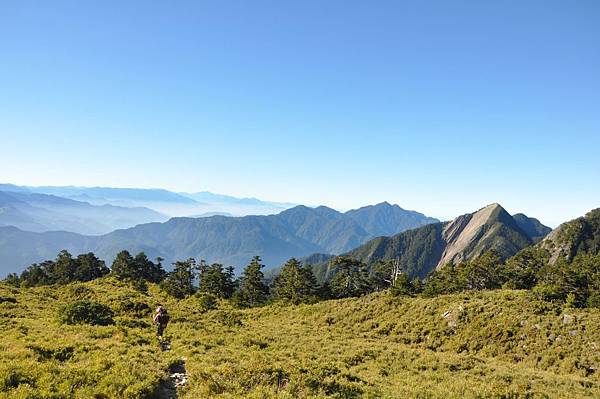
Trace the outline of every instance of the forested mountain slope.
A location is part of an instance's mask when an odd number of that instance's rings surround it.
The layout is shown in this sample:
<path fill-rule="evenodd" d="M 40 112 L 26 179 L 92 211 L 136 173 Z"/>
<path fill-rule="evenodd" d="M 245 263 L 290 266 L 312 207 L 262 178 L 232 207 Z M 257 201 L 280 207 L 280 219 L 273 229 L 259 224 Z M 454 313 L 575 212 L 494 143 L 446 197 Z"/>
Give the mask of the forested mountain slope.
<path fill-rule="evenodd" d="M 450 262 L 457 263 L 477 257 L 490 250 L 496 251 L 501 259 L 506 259 L 533 243 L 532 239 L 523 231 L 509 213 L 498 204 L 492 204 L 474 213 L 460 216 L 450 222 L 433 224 L 401 233 L 391 237 L 378 237 L 345 254 L 353 258 L 359 259 L 371 265 L 380 260 L 399 259 L 403 269 L 411 278 L 416 277 L 423 278 L 433 270 Z M 315 273 L 320 280 L 328 279 L 334 272 L 329 264 L 325 262 L 314 266 Z"/>
<path fill-rule="evenodd" d="M 561 255 L 571 259 L 577 255 L 583 253 L 593 255 L 600 253 L 600 208 L 589 212 L 584 216 L 562 224 L 550 233 L 539 245 L 551 252 L 551 263 L 555 262 Z"/>
<path fill-rule="evenodd" d="M 552 230 L 551 228 L 542 224 L 538 219 L 529 217 L 521 213 L 513 215 L 513 217 L 521 229 L 531 238 L 534 243 L 538 243 L 548 235 Z"/>
<path fill-rule="evenodd" d="M 235 217 L 216 216 L 200 218 L 173 218 L 163 223 L 149 223 L 95 237 L 59 232 L 35 233 L 9 228 L 0 228 L 0 267 L 3 274 L 20 271 L 31 263 L 42 261 L 64 249 L 77 253 L 92 251 L 109 263 L 122 248 L 136 253 L 143 250 L 150 258 L 161 256 L 167 265 L 173 261 L 192 257 L 213 262 L 220 262 L 240 268 L 254 256 L 260 254 L 267 266 L 276 267 L 292 257 L 301 257 L 316 253 L 329 253 L 338 254 L 356 247 L 375 236 L 348 215 L 323 206 L 315 208 L 297 206 L 275 215 Z M 426 223 L 429 219 L 423 217 L 422 222 Z"/>

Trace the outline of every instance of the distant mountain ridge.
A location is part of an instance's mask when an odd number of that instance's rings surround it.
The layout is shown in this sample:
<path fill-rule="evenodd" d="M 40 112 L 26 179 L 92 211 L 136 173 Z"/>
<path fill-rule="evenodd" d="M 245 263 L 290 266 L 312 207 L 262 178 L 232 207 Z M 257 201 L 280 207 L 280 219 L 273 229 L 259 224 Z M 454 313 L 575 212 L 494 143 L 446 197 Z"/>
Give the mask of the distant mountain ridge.
<path fill-rule="evenodd" d="M 17 191 L 33 193 L 38 193 L 63 197 L 68 198 L 80 198 L 101 200 L 105 201 L 118 200 L 144 201 L 149 202 L 157 201 L 162 202 L 176 202 L 191 203 L 196 202 L 192 199 L 187 197 L 164 189 L 130 188 L 98 187 L 58 186 L 18 186 L 10 184 L 0 184 L 0 190 L 5 191 Z"/>
<path fill-rule="evenodd" d="M 293 230 L 295 235 L 309 241 L 313 242 L 326 252 L 335 253 L 341 253 L 357 246 L 363 243 L 373 237 L 362 226 L 344 214 L 330 208 L 323 206 L 315 208 L 311 208 L 304 206 L 298 206 L 283 212 L 277 216 L 285 222 Z"/>
<path fill-rule="evenodd" d="M 74 200 L 87 202 L 93 205 L 103 205 L 107 204 L 124 207 L 145 207 L 170 216 L 188 216 L 209 213 L 229 213 L 238 216 L 276 214 L 295 205 L 295 204 L 265 201 L 254 198 L 239 198 L 227 195 L 211 193 L 206 191 L 193 193 L 178 193 L 163 189 L 145 188 L 86 187 L 68 186 L 19 186 L 11 184 L 0 184 L 0 191 L 35 193 L 52 195 Z"/>
<path fill-rule="evenodd" d="M 371 265 L 380 260 L 399 259 L 403 269 L 412 278 L 416 277 L 423 278 L 433 270 L 441 267 L 450 262 L 457 263 L 477 257 L 490 250 L 496 251 L 503 260 L 512 256 L 522 249 L 533 244 L 532 240 L 511 215 L 498 204 L 491 204 L 473 213 L 460 216 L 449 222 L 430 224 L 389 237 L 378 237 L 344 254 L 361 260 Z M 334 272 L 327 261 L 314 265 L 315 274 L 320 281 L 328 280 Z M 323 254 L 314 258 L 326 259 Z"/>
<path fill-rule="evenodd" d="M 94 205 L 84 202 L 50 195 L 20 191 L 0 191 L 0 226 L 14 226 L 24 230 L 35 232 L 55 231 L 59 230 L 74 232 L 82 234 L 105 234 L 119 228 L 124 228 L 155 221 L 166 221 L 168 217 L 153 210 L 141 207 L 129 208 L 110 205 Z"/>
<path fill-rule="evenodd" d="M 30 263 L 40 261 L 55 256 L 58 251 L 64 248 L 75 253 L 92 251 L 102 258 L 110 262 L 119 250 L 127 249 L 133 252 L 144 251 L 151 257 L 162 256 L 167 262 L 190 257 L 205 259 L 210 262 L 217 261 L 240 268 L 253 256 L 260 255 L 268 266 L 278 266 L 291 257 L 301 257 L 316 253 L 339 253 L 347 251 L 382 233 L 378 230 L 368 231 L 349 215 L 323 206 L 315 208 L 297 206 L 275 215 L 234 217 L 217 216 L 197 218 L 173 218 L 163 223 L 148 223 L 96 237 L 55 232 L 35 233 L 9 228 L 0 228 L 0 266 L 4 266 L 4 271 L 19 271 Z M 427 224 L 431 219 L 424 216 L 420 220 L 411 215 L 411 220 L 404 225 Z M 384 203 L 368 209 L 385 214 L 381 207 L 393 207 Z"/>
<path fill-rule="evenodd" d="M 544 225 L 537 219 L 529 217 L 521 213 L 513 215 L 513 217 L 519 226 L 523 231 L 527 233 L 534 243 L 538 243 L 553 230 L 549 227 Z"/>
<path fill-rule="evenodd" d="M 242 198 L 221 194 L 217 194 L 206 191 L 191 193 L 178 193 L 197 201 L 207 203 L 221 203 L 225 202 L 237 204 L 250 205 L 257 205 L 262 206 L 269 205 L 275 207 L 279 207 L 286 209 L 296 206 L 296 204 L 290 203 L 282 203 L 269 201 L 265 201 L 255 198 L 244 197 Z"/>
<path fill-rule="evenodd" d="M 407 230 L 427 224 L 439 222 L 437 219 L 428 217 L 419 212 L 403 210 L 399 205 L 392 205 L 387 202 L 368 206 L 346 212 L 347 215 L 351 217 L 356 221 L 368 232 L 373 235 L 391 236 Z"/>

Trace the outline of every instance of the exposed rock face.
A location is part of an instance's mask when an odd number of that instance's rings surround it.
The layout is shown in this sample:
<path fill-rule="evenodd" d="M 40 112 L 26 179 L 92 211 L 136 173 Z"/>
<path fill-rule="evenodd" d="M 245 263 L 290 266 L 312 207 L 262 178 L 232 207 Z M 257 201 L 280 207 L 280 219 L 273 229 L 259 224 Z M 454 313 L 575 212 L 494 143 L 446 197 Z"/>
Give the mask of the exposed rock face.
<path fill-rule="evenodd" d="M 551 232 L 539 245 L 543 248 L 547 249 L 550 253 L 549 263 L 554 264 L 561 256 L 570 257 L 571 249 L 571 243 L 567 240 L 561 240 L 561 233 L 567 224 L 568 223 L 563 223 Z"/>
<path fill-rule="evenodd" d="M 436 269 L 442 267 L 449 262 L 458 263 L 480 256 L 487 251 L 494 250 L 503 258 L 509 257 L 525 247 L 532 244 L 532 240 L 519 226 L 512 216 L 498 204 L 494 203 L 485 207 L 474 213 L 460 216 L 445 225 L 443 230 L 444 250 L 436 265 Z"/>
<path fill-rule="evenodd" d="M 496 251 L 501 259 L 506 259 L 533 243 L 532 239 L 522 230 L 512 216 L 498 204 L 494 203 L 483 208 L 474 213 L 460 216 L 450 222 L 431 224 L 420 228 L 407 231 L 391 237 L 379 237 L 351 251 L 347 255 L 364 261 L 370 265 L 380 260 L 398 259 L 403 270 L 412 278 L 416 277 L 425 278 L 432 270 L 442 267 L 449 262 L 458 263 L 475 258 L 491 250 Z M 326 263 L 314 266 L 315 273 L 320 280 L 324 281 L 333 274 Z"/>
<path fill-rule="evenodd" d="M 551 256 L 549 261 L 552 265 L 562 256 L 571 259 L 579 254 L 586 254 L 595 255 L 600 253 L 600 208 L 588 212 L 585 216 L 562 224 L 550 233 L 538 245 L 549 251 Z"/>
<path fill-rule="evenodd" d="M 472 257 L 481 255 L 482 250 L 477 253 L 471 253 L 470 249 L 477 247 L 477 240 L 482 240 L 494 233 L 491 229 L 485 233 L 484 228 L 490 221 L 495 213 L 502 212 L 507 212 L 498 204 L 494 203 L 474 213 L 460 216 L 450 222 L 444 227 L 443 236 L 446 246 L 442 257 L 437 264 L 436 269 L 450 262 L 457 263 L 467 260 Z"/>

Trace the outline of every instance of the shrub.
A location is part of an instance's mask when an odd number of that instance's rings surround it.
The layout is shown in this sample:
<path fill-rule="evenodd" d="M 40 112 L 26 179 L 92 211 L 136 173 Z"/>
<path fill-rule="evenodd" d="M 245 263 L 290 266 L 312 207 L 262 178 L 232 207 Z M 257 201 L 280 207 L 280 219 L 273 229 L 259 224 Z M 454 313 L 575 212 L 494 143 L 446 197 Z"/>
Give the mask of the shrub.
<path fill-rule="evenodd" d="M 57 348 L 48 348 L 43 346 L 33 345 L 29 345 L 28 348 L 34 352 L 37 356 L 38 361 L 52 360 L 56 360 L 62 362 L 66 361 L 72 358 L 74 354 L 74 347 L 70 346 Z"/>
<path fill-rule="evenodd" d="M 103 304 L 87 300 L 83 300 L 64 305 L 59 309 L 59 321 L 63 324 L 67 324 L 71 325 L 76 324 L 105 325 L 114 324 L 113 316 L 114 314 L 110 308 Z"/>
<path fill-rule="evenodd" d="M 14 273 L 10 273 L 4 280 L 4 282 L 11 286 L 15 287 L 19 287 L 20 285 L 20 281 L 19 276 L 18 276 Z"/>
<path fill-rule="evenodd" d="M 10 370 L 0 376 L 0 391 L 7 391 L 13 388 L 16 388 L 20 385 L 25 384 L 31 386 L 35 386 L 35 382 L 34 378 L 30 376 L 19 370 Z"/>
<path fill-rule="evenodd" d="M 219 311 L 214 315 L 213 319 L 222 325 L 229 327 L 238 327 L 243 325 L 241 316 L 239 312 L 229 311 Z"/>
<path fill-rule="evenodd" d="M 125 314 L 136 317 L 148 317 L 152 312 L 151 308 L 147 303 L 141 302 L 135 302 L 130 300 L 126 300 L 120 303 L 119 303 L 116 310 L 120 314 Z"/>
<path fill-rule="evenodd" d="M 204 312 L 218 308 L 217 307 L 217 299 L 215 295 L 206 293 L 200 293 L 198 294 L 197 295 L 198 299 L 198 303 L 200 311 Z"/>
<path fill-rule="evenodd" d="M 87 287 L 83 285 L 75 285 L 70 287 L 66 290 L 66 291 L 69 296 L 79 299 L 83 299 L 87 296 L 92 294 L 94 292 Z"/>
<path fill-rule="evenodd" d="M 559 285 L 555 284 L 538 284 L 532 290 L 534 297 L 542 300 L 551 302 L 556 301 L 562 302 L 566 295 L 563 288 Z"/>
<path fill-rule="evenodd" d="M 0 303 L 6 302 L 7 303 L 13 303 L 13 304 L 17 303 L 17 302 L 16 298 L 12 297 L 0 296 Z"/>
<path fill-rule="evenodd" d="M 132 280 L 132 287 L 137 291 L 141 293 L 146 294 L 148 293 L 148 285 L 146 281 L 147 280 L 142 279 Z"/>

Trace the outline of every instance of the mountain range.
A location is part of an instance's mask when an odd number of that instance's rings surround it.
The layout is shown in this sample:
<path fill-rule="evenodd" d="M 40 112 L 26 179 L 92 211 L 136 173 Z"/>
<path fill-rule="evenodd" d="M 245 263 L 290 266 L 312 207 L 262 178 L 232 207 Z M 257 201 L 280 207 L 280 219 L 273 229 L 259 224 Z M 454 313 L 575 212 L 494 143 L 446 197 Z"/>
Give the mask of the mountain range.
<path fill-rule="evenodd" d="M 434 223 L 389 237 L 378 237 L 344 254 L 353 258 L 359 259 L 371 265 L 380 260 L 399 259 L 402 268 L 412 278 L 416 277 L 423 278 L 433 270 L 441 267 L 450 262 L 457 263 L 475 258 L 490 250 L 496 251 L 503 260 L 514 255 L 519 251 L 539 240 L 540 230 L 546 232 L 550 229 L 542 225 L 536 220 L 520 214 L 515 218 L 498 204 L 492 204 L 473 213 L 460 216 L 451 221 L 442 223 Z M 336 271 L 331 268 L 326 255 L 316 254 L 304 260 L 305 264 L 319 259 L 321 261 L 312 266 L 319 281 L 327 281 Z M 530 226 L 537 226 L 533 230 Z"/>
<path fill-rule="evenodd" d="M 417 212 L 404 210 L 398 206 L 386 202 L 344 213 L 322 206 L 315 208 L 297 206 L 274 215 L 258 215 L 239 217 L 216 216 L 197 218 L 176 217 L 162 223 L 147 223 L 97 236 L 55 231 L 33 232 L 10 226 L 0 227 L 0 273 L 18 272 L 30 264 L 54 257 L 60 250 L 65 249 L 75 254 L 91 251 L 110 263 L 118 251 L 126 249 L 132 252 L 144 251 L 149 257 L 163 257 L 167 264 L 172 261 L 192 257 L 235 266 L 239 271 L 254 255 L 261 255 L 268 266 L 278 266 L 291 257 L 301 257 L 316 253 L 338 254 L 354 248 L 375 237 L 404 229 L 419 227 L 437 221 Z"/>
<path fill-rule="evenodd" d="M 529 217 L 521 213 L 513 215 L 513 217 L 521 229 L 531 238 L 534 243 L 538 243 L 549 234 L 553 230 L 549 227 L 544 225 L 537 219 Z"/>
<path fill-rule="evenodd" d="M 439 222 L 437 219 L 428 217 L 420 213 L 412 211 L 406 211 L 397 205 L 391 205 L 387 201 L 379 204 L 366 206 L 355 210 L 351 210 L 345 213 L 362 226 L 366 231 L 375 236 L 389 236 L 427 224 Z"/>
<path fill-rule="evenodd" d="M 161 189 L 133 188 L 58 186 L 21 186 L 10 184 L 0 184 L 0 191 L 9 192 L 33 193 L 50 195 L 87 203 L 93 205 L 111 205 L 123 207 L 145 207 L 169 216 L 188 216 L 209 213 L 226 213 L 238 216 L 275 214 L 294 206 L 295 204 L 264 201 L 254 198 L 239 198 L 226 195 L 211 193 L 206 191 L 194 193 L 179 193 Z M 157 219 L 153 221 L 163 221 Z"/>
<path fill-rule="evenodd" d="M 14 226 L 20 229 L 35 232 L 58 231 L 66 231 L 94 235 L 105 234 L 114 230 L 133 226 L 144 223 L 168 220 L 168 216 L 148 208 L 142 207 L 125 207 L 106 204 L 102 205 L 93 205 L 87 202 L 77 201 L 52 195 L 33 193 L 24 191 L 18 192 L 0 191 L 0 226 Z"/>

